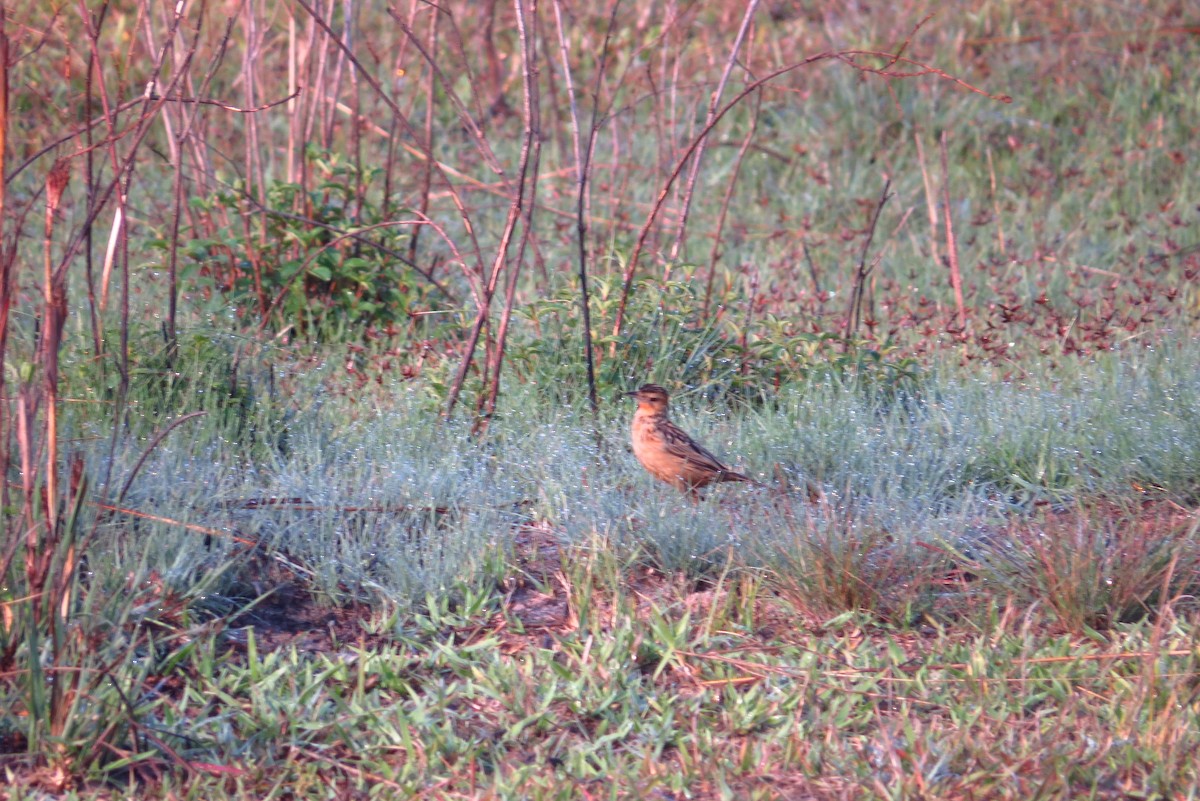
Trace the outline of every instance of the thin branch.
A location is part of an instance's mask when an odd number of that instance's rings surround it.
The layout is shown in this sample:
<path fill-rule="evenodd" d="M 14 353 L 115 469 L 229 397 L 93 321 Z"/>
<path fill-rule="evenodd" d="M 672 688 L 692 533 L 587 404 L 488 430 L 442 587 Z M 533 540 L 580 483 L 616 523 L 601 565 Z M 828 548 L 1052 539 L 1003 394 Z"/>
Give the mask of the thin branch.
<path fill-rule="evenodd" d="M 554 0 L 555 19 L 563 71 L 568 94 L 577 185 L 576 206 L 576 234 L 579 262 L 580 304 L 583 327 L 583 348 L 585 356 L 589 401 L 594 421 L 598 414 L 598 403 L 596 386 L 588 278 L 588 177 L 598 131 L 600 87 L 606 72 L 612 34 L 621 0 L 613 0 L 595 78 L 595 87 L 592 93 L 592 111 L 586 149 L 581 149 L 578 109 L 563 26 L 560 0 Z"/>
<path fill-rule="evenodd" d="M 433 174 L 433 159 L 425 159 L 421 176 L 418 211 L 427 217 L 429 213 Z M 434 124 L 435 120 L 436 104 L 432 102 L 426 102 L 424 126 L 425 141 L 432 151 L 436 129 Z M 438 40 L 438 24 L 442 14 L 441 9 L 434 7 L 429 24 L 429 46 L 431 51 L 436 49 Z M 420 229 L 416 228 L 411 236 L 409 250 L 410 258 L 415 261 L 418 251 Z M 426 97 L 430 99 L 435 98 L 435 76 L 430 70 L 426 87 Z M 392 151 L 394 137 L 389 137 L 389 156 Z M 387 173 L 390 179 L 390 169 Z"/>
<path fill-rule="evenodd" d="M 144 449 L 141 455 L 131 470 L 113 504 L 120 505 L 128 492 L 146 460 L 162 441 L 168 435 L 177 427 L 188 420 L 195 419 L 206 415 L 207 411 L 201 410 L 182 415 L 174 420 L 156 434 Z"/>
<path fill-rule="evenodd" d="M 428 143 L 421 141 L 418 131 L 412 126 L 407 117 L 395 102 L 374 77 L 372 70 L 365 68 L 347 46 L 305 0 L 295 0 L 325 32 L 339 49 L 345 52 L 347 58 L 358 70 L 361 77 L 376 93 L 379 98 L 392 112 L 396 120 L 401 123 L 406 133 L 419 143 L 427 159 L 436 166 L 442 177 L 472 245 L 473 252 L 479 265 L 483 265 L 483 255 L 476 236 L 473 224 L 460 195 L 442 169 L 441 163 L 437 161 Z M 389 13 L 396 19 L 395 11 L 389 8 Z"/>
<path fill-rule="evenodd" d="M 625 311 L 637 264 L 650 232 L 674 183 L 678 178 L 691 155 L 700 144 L 701 138 L 714 128 L 729 111 L 755 90 L 781 76 L 816 62 L 837 57 L 836 52 L 823 52 L 774 71 L 748 85 L 712 117 L 678 160 L 674 168 L 661 188 L 648 216 L 639 233 L 633 250 L 624 270 L 623 284 L 612 335 L 614 340 L 610 347 L 610 357 L 616 354 L 616 341 L 623 329 Z"/>
<path fill-rule="evenodd" d="M 536 29 L 528 25 L 522 0 L 514 0 L 514 4 L 523 61 L 523 113 L 525 126 L 518 190 L 518 196 L 522 195 L 528 185 L 529 201 L 522 204 L 522 234 L 515 258 L 510 265 L 504 306 L 498 328 L 493 358 L 490 367 L 491 378 L 484 414 L 479 422 L 484 426 L 494 413 L 498 396 L 507 334 L 515 299 L 515 292 L 527 244 L 533 234 L 533 218 L 540 160 L 540 108 L 537 77 L 539 73 L 537 57 Z M 531 0 L 529 18 L 537 18 L 537 0 Z"/>
<path fill-rule="evenodd" d="M 473 116 L 454 90 L 454 83 L 448 80 L 438 65 L 438 60 L 425 47 L 405 20 L 395 13 L 394 9 L 389 8 L 389 13 L 398 23 L 401 29 L 426 61 L 441 85 L 443 91 L 457 113 L 459 119 L 486 164 L 499 176 L 504 177 L 504 171 Z"/>
<path fill-rule="evenodd" d="M 735 157 L 730 178 L 727 184 L 718 216 L 709 261 L 709 268 L 702 309 L 702 319 L 707 323 L 717 262 L 720 255 L 721 236 L 728 214 L 728 210 L 735 192 L 742 165 L 757 130 L 757 125 L 761 106 L 762 92 L 758 91 L 749 129 Z"/>
<path fill-rule="evenodd" d="M 844 328 L 843 349 L 848 351 L 850 347 L 850 339 L 857 331 L 861 318 L 861 310 L 867 278 L 878 263 L 878 256 L 868 267 L 866 260 L 878 223 L 883 207 L 890 198 L 890 177 L 886 180 L 868 227 L 866 237 L 863 244 L 850 296 Z"/>
<path fill-rule="evenodd" d="M 694 153 L 683 197 L 678 230 L 669 255 L 668 267 L 678 259 L 685 242 L 688 216 L 707 140 L 707 134 L 716 113 L 722 96 L 754 16 L 759 0 L 748 0 L 739 29 L 717 86 L 711 97 L 704 131 L 698 137 L 699 142 Z M 664 277 L 664 283 L 670 275 Z"/>
<path fill-rule="evenodd" d="M 299 87 L 286 97 L 253 107 L 241 107 L 228 104 L 222 101 L 211 99 L 174 96 L 166 96 L 160 99 L 166 102 L 173 103 L 215 106 L 224 110 L 241 114 L 255 114 L 290 102 L 301 94 L 303 87 Z"/>

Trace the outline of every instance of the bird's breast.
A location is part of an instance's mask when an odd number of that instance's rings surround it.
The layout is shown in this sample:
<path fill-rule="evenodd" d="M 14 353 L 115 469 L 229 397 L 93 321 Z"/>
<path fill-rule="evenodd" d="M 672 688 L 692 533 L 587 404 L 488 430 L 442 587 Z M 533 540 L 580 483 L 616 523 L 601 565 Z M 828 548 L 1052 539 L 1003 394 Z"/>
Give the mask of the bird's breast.
<path fill-rule="evenodd" d="M 632 445 L 635 453 L 640 459 L 650 448 L 661 447 L 662 443 L 658 415 L 635 414 L 632 424 Z"/>

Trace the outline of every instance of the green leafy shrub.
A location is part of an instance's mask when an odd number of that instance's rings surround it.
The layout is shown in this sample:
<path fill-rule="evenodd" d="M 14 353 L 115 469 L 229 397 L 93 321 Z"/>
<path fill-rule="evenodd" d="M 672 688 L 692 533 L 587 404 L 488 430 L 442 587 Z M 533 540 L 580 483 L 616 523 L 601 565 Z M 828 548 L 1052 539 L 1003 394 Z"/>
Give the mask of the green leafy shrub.
<path fill-rule="evenodd" d="M 309 150 L 310 169 L 321 178 L 309 191 L 297 183 L 273 182 L 266 188 L 264 209 L 248 198 L 245 185 L 241 183 L 208 198 L 192 200 L 193 210 L 203 222 L 186 242 L 179 274 L 182 290 L 212 314 L 232 312 L 245 324 L 259 324 L 268 317 L 280 331 L 290 326 L 307 335 L 321 336 L 330 330 L 343 335 L 345 328 L 389 328 L 408 320 L 411 312 L 425 303 L 434 287 L 403 261 L 409 242 L 408 226 L 392 224 L 400 209 L 387 210 L 376 192 L 368 190 L 383 174 L 380 168 L 356 168 L 339 157 Z M 151 244 L 165 250 L 168 242 L 160 239 Z M 241 226 L 225 221 L 245 220 Z"/>

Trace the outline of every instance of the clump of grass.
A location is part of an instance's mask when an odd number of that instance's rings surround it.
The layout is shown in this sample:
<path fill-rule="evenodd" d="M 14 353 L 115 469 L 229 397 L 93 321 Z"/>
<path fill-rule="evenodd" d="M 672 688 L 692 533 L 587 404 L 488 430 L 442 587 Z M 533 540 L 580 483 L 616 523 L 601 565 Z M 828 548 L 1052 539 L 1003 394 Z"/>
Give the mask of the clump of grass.
<path fill-rule="evenodd" d="M 973 559 L 982 576 L 1028 603 L 1051 610 L 1058 625 L 1074 634 L 1110 630 L 1115 624 L 1141 619 L 1200 588 L 1200 544 L 1197 519 L 1178 507 L 1141 508 L 1136 502 L 1128 505 L 1095 504 L 1063 511 L 1043 510 L 1033 516 L 1011 520 L 1005 533 L 993 535 L 972 549 Z"/>
<path fill-rule="evenodd" d="M 857 506 L 827 495 L 811 507 L 793 505 L 782 532 L 776 529 L 755 538 L 761 551 L 758 558 L 771 568 L 776 581 L 796 609 L 802 611 L 808 620 L 821 621 L 849 612 L 863 612 L 879 620 L 907 625 L 932 612 L 940 582 L 950 572 L 950 562 L 944 549 L 931 543 L 940 543 L 943 532 L 926 513 L 912 508 L 898 514 L 873 510 L 869 501 Z"/>

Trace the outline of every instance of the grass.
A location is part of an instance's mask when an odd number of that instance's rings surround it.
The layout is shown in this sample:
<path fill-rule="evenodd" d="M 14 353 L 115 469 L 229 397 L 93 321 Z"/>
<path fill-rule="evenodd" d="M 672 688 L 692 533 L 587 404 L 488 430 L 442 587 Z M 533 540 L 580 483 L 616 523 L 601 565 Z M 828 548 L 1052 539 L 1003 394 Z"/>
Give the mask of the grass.
<path fill-rule="evenodd" d="M 139 158 L 132 193 L 129 377 L 124 395 L 115 300 L 99 321 L 106 347 L 95 354 L 83 271 L 73 269 L 61 366 L 58 432 L 64 465 L 77 453 L 88 488 L 53 533 L 42 508 L 6 508 L 4 547 L 19 555 L 0 581 L 0 798 L 838 798 L 1193 798 L 1200 796 L 1197 593 L 1200 588 L 1200 402 L 1194 141 L 1200 118 L 1195 39 L 1183 7 L 1158 4 L 1131 20 L 1124 10 L 996 2 L 932 19 L 913 34 L 909 53 L 1015 102 L 1004 105 L 942 80 L 881 78 L 832 61 L 782 78 L 763 95 L 752 148 L 734 165 L 753 107 L 747 101 L 713 133 L 680 258 L 667 261 L 681 202 L 673 189 L 634 282 L 625 330 L 610 335 L 634 235 L 704 113 L 740 11 L 719 3 L 689 7 L 675 29 L 656 17 L 620 16 L 593 171 L 591 307 L 600 405 L 593 416 L 584 384 L 568 127 L 548 92 L 534 244 L 519 278 L 497 409 L 480 415 L 489 380 L 475 363 L 455 417 L 443 416 L 474 312 L 467 241 L 450 189 L 460 192 L 485 256 L 493 256 L 509 201 L 438 91 L 435 150 L 456 178 L 421 195 L 411 186 L 424 161 L 387 162 L 389 112 L 360 84 L 329 84 L 300 185 L 284 185 L 285 112 L 208 125 L 188 180 L 209 182 L 182 214 L 178 341 L 162 337 L 172 222 L 169 159 Z M 629 409 L 617 394 L 650 379 L 670 387 L 679 424 L 767 487 L 719 486 L 697 505 L 644 475 L 626 446 Z M 916 2 L 896 11 L 762 9 L 741 63 L 754 72 L 830 47 L 903 42 L 926 11 Z M 46 20 L 19 19 L 49 38 L 18 59 L 13 102 L 30 147 L 74 128 L 86 60 L 72 15 Z M 520 77 L 493 84 L 481 19 L 459 13 L 435 56 L 442 69 L 470 60 L 451 84 L 485 108 L 497 90 L 517 109 Z M 19 272 L 4 366 L 10 396 L 41 381 L 39 284 L 32 268 Z M 131 52 L 99 69 L 123 99 L 147 53 L 118 14 L 97 52 Z M 420 206 L 446 237 L 416 226 L 388 229 L 388 254 L 327 230 L 404 217 Z M 930 225 L 928 195 L 953 214 L 969 327 L 957 328 L 944 224 Z M 477 120 L 505 168 L 515 165 L 520 116 L 493 108 Z M 409 53 L 396 25 L 364 8 L 358 54 Z M 425 66 L 381 61 L 396 96 L 423 118 Z M 594 54 L 605 21 L 569 7 L 568 51 Z M 286 41 L 265 22 L 259 92 L 279 84 Z M 856 330 L 844 327 L 859 261 L 875 259 Z M 11 219 L 20 265 L 40 264 L 41 233 Z M 9 201 L 38 197 L 43 164 L 11 174 Z M 248 75 L 214 66 L 209 96 L 238 98 Z M 262 331 L 253 268 L 285 299 Z M 866 256 L 862 245 L 886 175 L 893 188 Z M 47 556 L 50 593 L 30 586 L 27 555 Z M 83 181 L 68 189 L 60 227 L 83 217 Z M 277 205 L 268 232 L 239 185 Z M 709 247 L 719 248 L 712 303 L 705 309 Z M 719 201 L 737 172 L 729 219 L 718 233 Z M 578 91 L 596 64 L 572 56 Z M 396 263 L 407 253 L 445 289 Z M 156 127 L 147 137 L 157 155 L 173 151 Z M 24 549 L 30 519 L 47 549 Z M 235 26 L 227 45 L 241 54 L 247 33 Z M 497 311 L 479 349 L 495 348 Z M 268 154 L 260 188 L 252 153 Z"/>
<path fill-rule="evenodd" d="M 764 402 L 715 407 L 700 394 L 680 393 L 677 418 L 776 489 L 721 487 L 698 506 L 643 476 L 624 447 L 627 408 L 606 403 L 595 441 L 584 404 L 545 404 L 535 383 L 513 386 L 485 441 L 470 437 L 467 422 L 430 427 L 405 423 L 431 416 L 428 398 L 403 384 L 340 398 L 326 391 L 337 361 L 292 378 L 306 407 L 287 422 L 285 445 L 254 461 L 201 418 L 196 436 L 171 435 L 150 452 L 122 506 L 196 525 L 200 530 L 124 515 L 102 519 L 81 601 L 81 634 L 107 644 L 85 658 L 119 683 L 96 682 L 58 746 L 82 771 L 61 780 L 80 797 L 138 787 L 230 797 L 358 795 L 432 793 L 442 797 L 542 798 L 690 793 L 698 797 L 986 796 L 1164 795 L 1195 784 L 1195 589 L 1200 569 L 1193 502 L 1197 373 L 1191 346 L 1099 360 L 1024 386 L 981 381 L 954 369 L 924 375 L 919 396 L 897 398 L 851 381 L 814 380 Z M 58 781 L 34 762 L 10 755 L 14 799 Z M 18 695 L 0 723 L 11 740 L 22 730 Z M 141 448 L 118 449 L 113 473 L 125 477 Z"/>
<path fill-rule="evenodd" d="M 716 583 L 710 590 L 688 593 L 677 584 L 610 582 L 579 566 L 568 574 L 569 599 L 576 622 L 548 633 L 475 598 L 463 602 L 474 611 L 450 612 L 442 604 L 404 620 L 373 618 L 326 652 L 313 654 L 296 645 L 264 652 L 257 647 L 252 629 L 234 649 L 221 635 L 203 634 L 169 659 L 170 673 L 137 701 L 138 728 L 157 759 L 141 759 L 135 772 L 157 772 L 159 793 L 241 797 L 435 794 L 440 797 L 549 798 L 687 793 L 697 797 L 820 797 L 984 794 L 988 797 L 1173 796 L 1196 782 L 1194 717 L 1196 660 L 1194 630 L 1175 618 L 1116 627 L 1110 640 L 1040 634 L 1020 606 L 993 607 L 987 631 L 926 625 L 897 630 L 852 613 L 804 630 L 793 626 L 798 611 L 751 579 Z M 133 778 L 118 763 L 106 771 L 118 788 Z M 161 774 L 160 760 L 191 769 Z M 9 797 L 28 798 L 17 784 Z"/>

